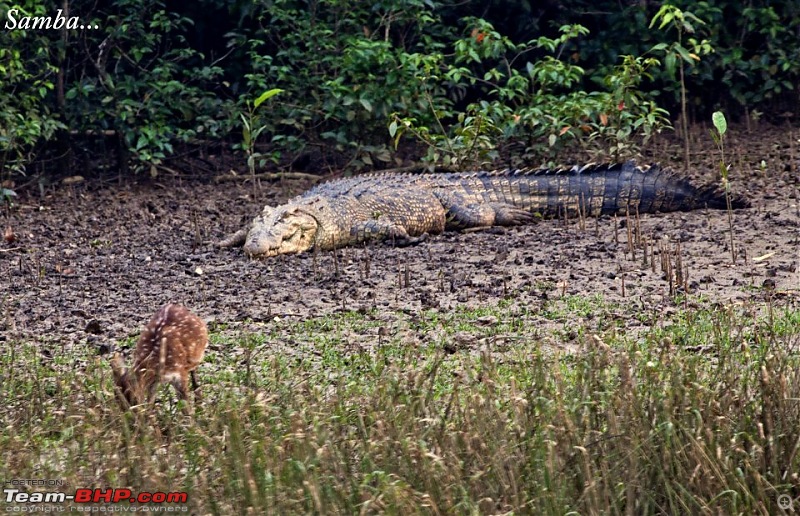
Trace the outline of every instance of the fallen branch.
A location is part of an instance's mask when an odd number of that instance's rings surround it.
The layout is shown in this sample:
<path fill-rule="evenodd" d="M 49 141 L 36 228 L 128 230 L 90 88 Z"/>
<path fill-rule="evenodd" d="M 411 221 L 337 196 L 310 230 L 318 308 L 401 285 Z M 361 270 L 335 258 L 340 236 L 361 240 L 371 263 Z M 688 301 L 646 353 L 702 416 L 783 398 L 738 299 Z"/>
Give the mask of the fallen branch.
<path fill-rule="evenodd" d="M 214 177 L 214 182 L 218 183 L 222 182 L 241 181 L 245 181 L 253 179 L 275 180 L 286 179 L 299 179 L 315 181 L 320 181 L 322 177 L 312 174 L 297 172 L 286 172 L 282 173 L 265 173 L 253 175 L 249 175 L 227 174 Z"/>

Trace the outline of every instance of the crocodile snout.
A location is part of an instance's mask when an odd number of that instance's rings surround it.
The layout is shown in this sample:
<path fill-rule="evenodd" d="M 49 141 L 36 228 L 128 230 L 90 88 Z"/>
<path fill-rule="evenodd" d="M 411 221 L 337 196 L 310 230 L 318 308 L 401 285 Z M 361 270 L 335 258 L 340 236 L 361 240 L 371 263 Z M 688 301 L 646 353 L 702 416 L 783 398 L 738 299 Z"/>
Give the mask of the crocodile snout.
<path fill-rule="evenodd" d="M 247 239 L 244 245 L 244 249 L 245 253 L 252 257 L 263 256 L 274 256 L 278 254 L 277 252 L 279 247 L 277 239 L 271 239 L 264 235 L 248 235 Z"/>

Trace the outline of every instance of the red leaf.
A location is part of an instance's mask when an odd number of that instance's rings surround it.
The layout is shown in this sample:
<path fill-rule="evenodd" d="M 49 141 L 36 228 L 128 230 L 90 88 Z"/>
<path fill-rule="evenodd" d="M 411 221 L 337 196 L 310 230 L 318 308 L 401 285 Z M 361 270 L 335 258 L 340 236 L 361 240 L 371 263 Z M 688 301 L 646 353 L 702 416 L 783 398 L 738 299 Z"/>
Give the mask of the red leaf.
<path fill-rule="evenodd" d="M 476 41 L 476 42 L 480 43 L 484 40 L 486 35 L 477 28 L 476 28 L 472 30 L 471 35 Z"/>

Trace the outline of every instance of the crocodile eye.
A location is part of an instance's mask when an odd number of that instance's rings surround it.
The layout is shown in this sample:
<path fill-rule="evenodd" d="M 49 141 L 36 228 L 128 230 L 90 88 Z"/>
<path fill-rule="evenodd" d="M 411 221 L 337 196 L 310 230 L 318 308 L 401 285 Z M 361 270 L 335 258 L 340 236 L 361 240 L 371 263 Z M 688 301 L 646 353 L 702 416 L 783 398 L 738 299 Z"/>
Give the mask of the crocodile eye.
<path fill-rule="evenodd" d="M 286 230 L 283 235 L 283 240 L 286 241 L 294 240 L 297 236 L 301 229 L 299 225 L 295 221 L 291 221 L 287 226 Z"/>

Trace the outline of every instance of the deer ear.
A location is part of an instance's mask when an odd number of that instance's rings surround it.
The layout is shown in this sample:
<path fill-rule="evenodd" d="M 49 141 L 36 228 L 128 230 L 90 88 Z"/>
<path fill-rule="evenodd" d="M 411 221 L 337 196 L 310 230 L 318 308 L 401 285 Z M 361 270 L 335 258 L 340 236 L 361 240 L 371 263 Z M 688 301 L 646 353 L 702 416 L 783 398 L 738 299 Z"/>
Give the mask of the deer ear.
<path fill-rule="evenodd" d="M 120 405 L 123 410 L 128 410 L 132 405 L 130 385 L 127 376 L 127 371 L 125 367 L 124 361 L 120 353 L 116 352 L 110 361 L 115 387 L 115 393 Z"/>
<path fill-rule="evenodd" d="M 110 362 L 111 367 L 115 378 L 120 378 L 126 373 L 125 369 L 124 361 L 120 353 L 116 352 L 112 358 Z"/>

